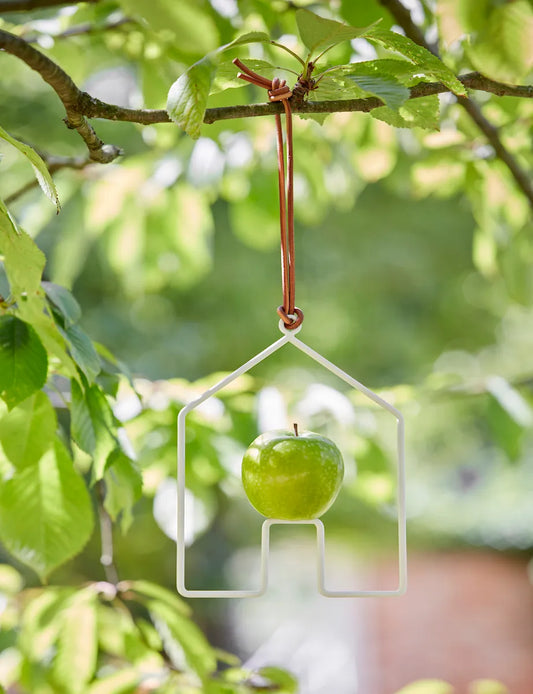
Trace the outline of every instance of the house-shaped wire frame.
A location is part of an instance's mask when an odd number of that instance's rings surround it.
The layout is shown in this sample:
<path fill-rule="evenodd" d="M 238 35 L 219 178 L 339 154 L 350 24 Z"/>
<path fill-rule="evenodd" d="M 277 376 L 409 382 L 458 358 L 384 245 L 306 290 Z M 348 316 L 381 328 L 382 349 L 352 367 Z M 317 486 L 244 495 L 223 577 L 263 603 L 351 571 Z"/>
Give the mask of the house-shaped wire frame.
<path fill-rule="evenodd" d="M 321 594 L 327 597 L 373 597 L 402 595 L 406 590 L 407 578 L 404 433 L 404 421 L 401 412 L 297 338 L 300 328 L 289 332 L 280 321 L 280 328 L 283 336 L 205 392 L 182 409 L 178 416 L 177 511 L 177 590 L 183 596 L 193 598 L 239 598 L 258 597 L 264 594 L 268 587 L 268 570 L 270 535 L 270 526 L 278 524 L 314 524 L 317 532 L 317 567 L 318 589 Z M 356 590 L 344 591 L 328 589 L 325 585 L 325 540 L 323 523 L 318 519 L 299 521 L 289 521 L 273 519 L 266 519 L 262 525 L 261 546 L 260 585 L 257 589 L 235 590 L 190 590 L 185 587 L 185 508 L 186 468 L 186 416 L 203 402 L 223 389 L 233 381 L 289 343 L 356 390 L 362 393 L 383 409 L 391 413 L 397 421 L 397 516 L 398 538 L 398 587 L 388 590 Z"/>

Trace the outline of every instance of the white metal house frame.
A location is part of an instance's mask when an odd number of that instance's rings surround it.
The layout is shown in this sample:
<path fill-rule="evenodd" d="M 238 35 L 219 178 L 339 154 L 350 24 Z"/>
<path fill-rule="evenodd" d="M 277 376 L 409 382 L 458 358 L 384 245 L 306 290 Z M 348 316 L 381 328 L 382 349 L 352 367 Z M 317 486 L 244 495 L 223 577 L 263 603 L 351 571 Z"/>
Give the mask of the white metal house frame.
<path fill-rule="evenodd" d="M 312 524 L 317 528 L 317 561 L 318 589 L 321 594 L 327 597 L 359 597 L 394 596 L 404 594 L 407 584 L 407 561 L 406 538 L 404 430 L 404 419 L 397 409 L 301 341 L 296 336 L 302 326 L 292 331 L 287 330 L 280 320 L 280 328 L 283 336 L 183 408 L 178 415 L 178 454 L 177 477 L 178 500 L 177 539 L 177 589 L 182 596 L 194 598 L 239 598 L 258 597 L 264 594 L 268 587 L 268 570 L 270 535 L 270 526 L 278 524 Z M 299 521 L 289 521 L 273 519 L 266 519 L 262 525 L 260 585 L 257 589 L 239 590 L 190 590 L 185 587 L 185 520 L 186 416 L 195 408 L 288 343 L 291 344 L 356 390 L 362 393 L 379 406 L 393 415 L 397 421 L 397 514 L 398 536 L 398 584 L 396 588 L 388 590 L 354 590 L 344 591 L 328 589 L 325 585 L 325 540 L 323 523 L 318 519 Z"/>

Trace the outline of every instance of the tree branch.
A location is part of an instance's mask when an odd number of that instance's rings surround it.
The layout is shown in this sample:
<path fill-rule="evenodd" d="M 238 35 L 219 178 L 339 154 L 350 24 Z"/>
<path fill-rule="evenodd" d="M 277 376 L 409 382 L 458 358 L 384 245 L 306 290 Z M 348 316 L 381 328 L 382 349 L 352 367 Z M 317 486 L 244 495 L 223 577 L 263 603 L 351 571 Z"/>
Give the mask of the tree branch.
<path fill-rule="evenodd" d="M 33 147 L 45 163 L 51 175 L 64 168 L 68 168 L 77 170 L 81 170 L 94 163 L 89 157 L 62 157 L 49 155 L 44 153 Z M 39 185 L 38 181 L 34 176 L 32 179 L 4 199 L 5 204 L 10 204 L 23 195 Z"/>
<path fill-rule="evenodd" d="M 469 98 L 463 97 L 458 97 L 458 103 L 462 106 L 484 135 L 493 148 L 496 155 L 507 167 L 517 185 L 524 194 L 533 208 L 533 185 L 530 177 L 503 143 L 497 128 L 485 118 L 479 106 Z M 438 57 L 438 50 L 427 42 L 421 30 L 413 21 L 409 10 L 404 6 L 400 0 L 379 0 L 380 4 L 390 12 L 398 24 L 405 32 L 406 36 L 416 43 L 422 46 L 433 53 Z M 496 83 L 484 77 L 493 87 Z"/>
<path fill-rule="evenodd" d="M 0 29 L 0 47 L 23 61 L 40 75 L 54 90 L 63 104 L 67 115 L 65 121 L 68 127 L 77 131 L 84 141 L 89 151 L 89 160 L 101 163 L 110 163 L 122 153 L 117 146 L 104 144 L 86 119 L 98 118 L 116 121 L 132 122 L 144 125 L 171 122 L 166 110 L 157 109 L 129 109 L 104 102 L 79 89 L 68 74 L 54 62 L 23 39 Z M 297 113 L 326 113 L 359 111 L 366 112 L 383 105 L 383 101 L 375 97 L 359 99 L 294 103 L 293 111 Z M 282 112 L 282 106 L 277 102 L 206 109 L 204 123 L 209 124 L 219 120 L 265 116 Z M 533 86 L 519 86 L 502 84 L 489 79 L 478 73 L 474 72 L 458 77 L 465 87 L 497 94 L 525 98 L 533 98 Z M 501 142 L 497 130 L 486 121 L 482 126 L 483 116 L 479 113 L 476 121 L 490 141 L 499 157 L 504 161 L 529 199 L 533 201 L 533 191 L 529 190 L 527 176 Z M 442 83 L 420 83 L 409 90 L 411 99 L 449 91 Z M 396 0 L 379 0 L 388 5 Z"/>
<path fill-rule="evenodd" d="M 101 543 L 101 555 L 100 562 L 103 567 L 107 581 L 116 587 L 119 581 L 117 569 L 114 561 L 113 538 L 113 522 L 104 505 L 105 495 L 106 493 L 104 480 L 99 480 L 95 485 L 100 529 Z"/>
<path fill-rule="evenodd" d="M 70 4 L 74 4 L 77 0 L 0 0 L 0 13 L 19 12 L 24 12 L 39 9 L 43 9 Z M 95 4 L 100 0 L 84 0 L 84 2 Z"/>
<path fill-rule="evenodd" d="M 65 122 L 68 127 L 77 131 L 84 141 L 89 151 L 90 159 L 100 163 L 109 163 L 118 157 L 122 152 L 119 148 L 113 145 L 106 145 L 96 134 L 94 130 L 84 117 L 85 109 L 83 105 L 85 101 L 91 102 L 92 98 L 78 88 L 68 74 L 46 56 L 22 39 L 4 30 L 0 30 L 0 47 L 23 61 L 40 75 L 54 90 L 65 107 L 66 115 Z"/>

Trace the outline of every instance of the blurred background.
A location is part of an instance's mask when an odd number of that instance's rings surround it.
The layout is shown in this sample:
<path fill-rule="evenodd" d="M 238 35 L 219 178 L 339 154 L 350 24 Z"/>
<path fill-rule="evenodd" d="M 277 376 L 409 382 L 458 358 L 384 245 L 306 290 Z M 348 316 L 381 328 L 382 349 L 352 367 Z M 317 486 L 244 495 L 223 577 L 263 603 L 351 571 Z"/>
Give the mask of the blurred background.
<path fill-rule="evenodd" d="M 214 645 L 238 653 L 249 665 L 280 664 L 299 676 L 302 694 L 389 694 L 415 679 L 442 679 L 464 693 L 473 680 L 501 680 L 512 694 L 530 694 L 533 688 L 532 549 L 533 543 L 533 232 L 528 201 L 465 112 L 448 95 L 437 99 L 442 129 L 395 128 L 362 112 L 329 115 L 323 123 L 295 118 L 295 185 L 297 304 L 306 312 L 301 339 L 400 409 L 406 417 L 409 589 L 403 598 L 336 601 L 317 596 L 312 528 L 273 528 L 272 584 L 266 596 L 253 601 L 192 600 L 195 618 Z M 135 387 L 122 383 L 114 408 L 143 474 L 143 496 L 134 507 L 131 528 L 115 536 L 116 563 L 122 577 L 147 579 L 171 588 L 175 580 L 175 420 L 182 405 L 278 338 L 276 308 L 281 299 L 274 121 L 258 119 L 222 121 L 205 127 L 196 142 L 169 124 L 147 126 L 96 121 L 98 136 L 123 148 L 125 155 L 113 164 L 60 169 L 55 176 L 63 208 L 59 216 L 36 188 L 19 193 L 31 176 L 25 161 L 4 147 L 0 195 L 47 256 L 46 279 L 70 288 L 83 309 L 82 328 L 129 367 Z M 190 587 L 246 587 L 257 577 L 260 518 L 250 507 L 239 484 L 242 452 L 259 433 L 294 421 L 337 440 L 348 470 L 341 496 L 324 518 L 328 542 L 328 578 L 333 588 L 393 587 L 397 579 L 394 420 L 288 346 L 188 417 L 188 582 Z M 65 68 L 81 88 L 106 101 L 132 107 L 164 108 L 168 88 L 186 67 L 239 32 L 265 29 L 298 50 L 293 9 L 297 5 L 361 26 L 381 17 L 388 28 L 395 20 L 379 2 L 273 3 L 258 1 L 105 2 L 2 16 L 3 28 L 16 31 Z M 11 55 L 1 55 L 0 118 L 3 128 L 44 152 L 67 157 L 83 155 L 82 141 L 63 126 L 60 103 L 39 77 Z M 452 21 L 459 23 L 464 3 L 409 2 L 414 18 L 457 72 L 484 66 L 489 77 L 526 82 L 528 70 L 499 54 L 494 66 L 481 25 L 501 3 L 488 2 L 467 51 L 462 29 L 454 41 L 446 34 Z M 520 165 L 531 166 L 531 101 L 475 94 Z M 52 583 L 75 583 L 99 577 L 97 536 L 84 552 L 52 575 Z M 329 65 L 378 56 L 371 45 L 355 39 L 329 52 Z M 211 95 L 208 106 L 264 101 L 265 96 L 245 86 Z M 295 69 L 295 61 L 271 46 L 234 51 Z M 504 692 L 487 682 L 483 694 Z"/>

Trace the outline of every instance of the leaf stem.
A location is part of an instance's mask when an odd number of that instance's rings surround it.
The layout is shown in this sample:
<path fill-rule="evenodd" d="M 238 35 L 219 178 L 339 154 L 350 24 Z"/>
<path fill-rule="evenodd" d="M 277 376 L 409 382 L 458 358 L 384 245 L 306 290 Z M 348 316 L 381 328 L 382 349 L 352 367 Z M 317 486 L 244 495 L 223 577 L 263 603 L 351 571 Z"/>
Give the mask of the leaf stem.
<path fill-rule="evenodd" d="M 271 39 L 270 44 L 275 46 L 284 50 L 290 54 L 305 68 L 306 64 L 303 59 L 289 48 L 286 46 Z"/>

